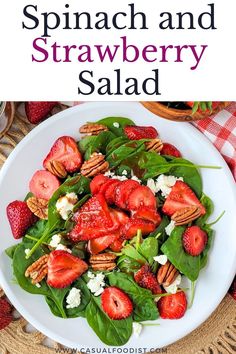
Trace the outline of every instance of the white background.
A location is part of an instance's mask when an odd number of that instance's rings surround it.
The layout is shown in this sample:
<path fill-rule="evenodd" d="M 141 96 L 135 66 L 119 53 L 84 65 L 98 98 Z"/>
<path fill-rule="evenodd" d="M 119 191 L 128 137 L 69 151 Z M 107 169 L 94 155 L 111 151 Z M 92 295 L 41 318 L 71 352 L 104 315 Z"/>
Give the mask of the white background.
<path fill-rule="evenodd" d="M 48 1 L 24 0 L 1 1 L 0 18 L 1 51 L 0 56 L 0 100 L 7 100 L 113 100 L 186 100 L 236 100 L 236 72 L 235 67 L 236 61 L 235 28 L 236 4 L 235 0 L 197 0 L 166 0 L 161 2 L 154 0 L 140 1 L 136 0 L 132 1 L 90 0 L 83 1 L 75 0 L 52 0 Z M 58 29 L 51 32 L 52 37 L 47 40 L 52 44 L 56 41 L 59 45 L 104 44 L 120 44 L 120 37 L 126 35 L 129 43 L 142 47 L 149 44 L 153 44 L 157 46 L 170 44 L 174 45 L 195 44 L 208 46 L 200 63 L 196 70 L 189 70 L 194 63 L 192 56 L 186 55 L 184 63 L 146 63 L 142 60 L 135 63 L 122 63 L 119 57 L 114 63 L 97 61 L 93 63 L 83 64 L 77 62 L 69 63 L 54 63 L 50 61 L 43 63 L 32 63 L 31 56 L 35 52 L 32 46 L 33 39 L 42 36 L 42 20 L 39 13 L 54 11 L 61 15 L 65 10 L 64 4 L 69 3 L 71 13 L 86 11 L 92 15 L 100 11 L 106 11 L 112 16 L 115 12 L 122 11 L 128 12 L 128 6 L 131 2 L 135 3 L 135 10 L 146 12 L 149 30 L 66 30 Z M 124 79 L 132 76 L 138 78 L 141 84 L 143 79 L 150 77 L 151 71 L 158 68 L 160 73 L 160 88 L 161 96 L 147 96 L 143 94 L 139 96 L 100 96 L 95 93 L 89 96 L 78 95 L 79 73 L 83 70 L 94 70 L 94 82 L 100 77 L 111 77 L 115 86 L 113 70 L 120 68 Z M 215 24 L 218 30 L 161 30 L 157 28 L 160 21 L 159 14 L 164 11 L 171 11 L 172 13 L 190 11 L 196 15 L 196 20 L 200 13 L 209 10 L 207 4 L 215 2 Z M 22 21 L 26 20 L 23 15 L 23 7 L 29 4 L 38 5 L 38 14 L 41 24 L 36 30 L 22 30 Z"/>

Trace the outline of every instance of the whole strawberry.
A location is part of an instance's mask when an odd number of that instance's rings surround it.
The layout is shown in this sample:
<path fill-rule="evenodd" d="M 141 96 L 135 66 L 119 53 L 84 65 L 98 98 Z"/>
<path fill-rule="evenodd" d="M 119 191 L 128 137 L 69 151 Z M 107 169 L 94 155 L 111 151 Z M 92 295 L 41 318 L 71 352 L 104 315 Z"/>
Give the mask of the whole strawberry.
<path fill-rule="evenodd" d="M 8 303 L 6 299 L 4 299 L 0 298 L 0 330 L 4 329 L 6 327 L 11 323 L 13 319 L 12 314 L 12 308 L 10 304 Z"/>
<path fill-rule="evenodd" d="M 35 223 L 37 219 L 33 213 L 31 212 L 26 203 L 26 202 L 16 200 L 16 201 L 11 202 L 7 207 L 7 216 L 9 221 L 13 236 L 16 239 L 23 237 L 27 229 Z"/>
<path fill-rule="evenodd" d="M 25 109 L 28 120 L 33 124 L 36 124 L 40 122 L 46 118 L 48 114 L 52 111 L 52 109 L 56 106 L 57 102 L 26 102 L 25 105 Z"/>

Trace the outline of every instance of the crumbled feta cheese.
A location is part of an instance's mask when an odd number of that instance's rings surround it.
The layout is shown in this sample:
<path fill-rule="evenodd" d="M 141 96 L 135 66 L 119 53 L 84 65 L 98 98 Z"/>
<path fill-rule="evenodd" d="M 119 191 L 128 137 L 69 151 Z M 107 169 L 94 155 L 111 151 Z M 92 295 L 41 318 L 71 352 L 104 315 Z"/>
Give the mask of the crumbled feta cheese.
<path fill-rule="evenodd" d="M 41 287 L 40 283 L 36 283 L 35 285 L 37 288 L 41 288 Z"/>
<path fill-rule="evenodd" d="M 72 253 L 72 251 L 64 245 L 62 244 L 58 244 L 58 247 L 57 245 L 56 250 L 60 250 L 65 251 L 69 253 Z"/>
<path fill-rule="evenodd" d="M 60 244 L 61 240 L 61 236 L 60 234 L 57 234 L 53 235 L 51 240 L 49 244 L 49 246 L 52 246 L 50 247 L 55 248 Z"/>
<path fill-rule="evenodd" d="M 154 195 L 156 194 L 158 190 L 157 189 L 156 184 L 154 180 L 154 179 L 149 178 L 147 181 L 147 187 L 149 187 L 151 191 L 152 191 Z"/>
<path fill-rule="evenodd" d="M 105 281 L 104 283 L 105 275 L 102 273 L 98 273 L 94 278 L 90 278 L 89 283 L 88 281 L 87 286 L 92 293 L 96 296 L 102 295 L 100 294 L 104 291 Z"/>
<path fill-rule="evenodd" d="M 77 203 L 78 199 L 77 195 L 74 193 L 69 193 L 64 196 L 59 198 L 56 203 L 56 208 L 63 220 L 67 220 L 68 217 L 70 213 L 73 209 L 75 204 Z"/>
<path fill-rule="evenodd" d="M 157 262 L 162 265 L 165 265 L 166 264 L 168 260 L 166 255 L 158 255 L 160 256 L 156 256 L 152 258 Z"/>
<path fill-rule="evenodd" d="M 122 176 L 123 175 L 127 176 L 128 174 L 127 170 L 123 170 L 122 172 Z"/>
<path fill-rule="evenodd" d="M 30 254 L 30 249 L 25 249 L 25 251 L 24 251 L 26 256 L 28 256 L 29 252 Z"/>
<path fill-rule="evenodd" d="M 112 177 L 116 174 L 115 173 L 110 171 L 109 169 L 108 171 L 104 173 L 104 176 L 108 177 Z"/>
<path fill-rule="evenodd" d="M 133 180 L 139 182 L 137 183 L 141 183 L 141 180 L 136 176 L 134 175 L 130 178 Z"/>
<path fill-rule="evenodd" d="M 133 325 L 133 333 L 136 337 L 140 337 L 139 336 L 142 330 L 142 324 L 141 324 L 137 322 L 133 322 L 132 327 Z"/>
<path fill-rule="evenodd" d="M 124 181 L 128 179 L 127 178 L 125 175 L 119 176 L 120 175 L 115 175 L 110 178 L 115 179 L 116 179 L 120 181 Z"/>
<path fill-rule="evenodd" d="M 120 126 L 121 125 L 117 122 L 114 122 L 113 125 L 115 128 L 119 128 Z"/>
<path fill-rule="evenodd" d="M 81 290 L 74 287 L 70 290 L 70 291 L 66 299 L 66 304 L 67 302 L 66 308 L 70 309 L 75 308 L 79 306 L 81 302 Z"/>
<path fill-rule="evenodd" d="M 175 294 L 176 293 L 181 282 L 181 275 L 179 274 L 173 283 L 167 287 L 163 286 L 167 293 Z"/>
<path fill-rule="evenodd" d="M 161 193 L 163 197 L 167 197 L 171 191 L 172 188 L 175 184 L 177 180 L 179 180 L 183 181 L 183 177 L 177 178 L 174 176 L 167 176 L 162 174 L 162 175 L 159 176 L 156 181 L 156 187 L 157 191 L 161 191 Z"/>
<path fill-rule="evenodd" d="M 170 236 L 172 232 L 175 227 L 175 221 L 172 220 L 165 228 L 166 233 L 169 237 Z"/>
<path fill-rule="evenodd" d="M 95 274 L 94 274 L 90 271 L 88 271 L 87 276 L 91 279 L 95 278 Z"/>

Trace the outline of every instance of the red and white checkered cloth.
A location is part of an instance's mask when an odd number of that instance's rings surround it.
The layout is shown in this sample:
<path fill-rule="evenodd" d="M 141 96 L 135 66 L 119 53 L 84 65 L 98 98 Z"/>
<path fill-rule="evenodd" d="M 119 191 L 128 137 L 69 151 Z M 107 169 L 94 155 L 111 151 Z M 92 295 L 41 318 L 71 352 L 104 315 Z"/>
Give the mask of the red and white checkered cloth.
<path fill-rule="evenodd" d="M 214 116 L 213 117 L 204 119 L 193 124 L 202 132 L 209 138 L 222 155 L 228 164 L 236 180 L 236 102 L 232 102 L 228 107 Z"/>

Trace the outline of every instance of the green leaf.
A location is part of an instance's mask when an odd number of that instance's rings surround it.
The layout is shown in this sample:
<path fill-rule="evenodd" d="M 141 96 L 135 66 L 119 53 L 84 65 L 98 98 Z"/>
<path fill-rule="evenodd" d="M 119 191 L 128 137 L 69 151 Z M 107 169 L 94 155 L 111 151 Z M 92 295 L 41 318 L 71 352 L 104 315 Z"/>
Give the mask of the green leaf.
<path fill-rule="evenodd" d="M 162 245 L 161 250 L 175 267 L 188 278 L 192 281 L 197 280 L 201 269 L 206 265 L 208 252 L 212 241 L 213 231 L 209 228 L 204 230 L 208 233 L 208 242 L 206 247 L 202 253 L 198 256 L 192 256 L 186 253 L 183 247 L 182 242 L 182 236 L 185 230 L 185 227 L 181 227 L 179 226 L 174 229 L 169 237 L 166 242 Z"/>
<path fill-rule="evenodd" d="M 31 192 L 28 192 L 24 200 L 25 201 L 26 201 L 30 198 L 34 196 L 35 195 Z"/>
<path fill-rule="evenodd" d="M 195 223 L 197 225 L 200 227 L 202 227 L 207 221 L 212 213 L 213 213 L 214 207 L 213 201 L 207 196 L 204 194 L 203 194 L 200 200 L 201 204 L 202 203 L 206 210 L 206 214 L 197 219 Z"/>
<path fill-rule="evenodd" d="M 136 250 L 136 248 L 129 244 L 127 244 L 127 245 L 123 247 L 122 251 L 122 255 L 123 254 L 133 259 L 141 265 L 146 263 L 147 261 L 145 257 Z"/>
<path fill-rule="evenodd" d="M 6 249 L 5 252 L 9 258 L 13 259 L 14 255 L 15 252 L 17 247 L 18 247 L 18 244 L 17 244 L 15 245 L 14 245 Z"/>
<path fill-rule="evenodd" d="M 110 131 L 104 131 L 106 132 L 102 132 L 98 135 L 96 137 L 93 141 L 91 141 L 88 147 L 85 152 L 84 158 L 87 160 L 89 159 L 92 153 L 96 152 L 100 152 L 104 154 L 106 154 L 106 148 L 110 141 L 111 142 L 115 137 L 115 135 Z"/>
<path fill-rule="evenodd" d="M 109 155 L 115 150 L 122 145 L 128 142 L 129 141 L 126 137 L 122 136 L 118 137 L 117 137 L 111 141 L 109 143 L 106 148 L 106 155 Z"/>
<path fill-rule="evenodd" d="M 135 272 L 140 269 L 141 266 L 140 263 L 136 261 L 136 260 L 125 255 L 121 255 L 123 256 L 120 256 L 117 262 L 117 265 L 120 270 L 125 273 L 130 274 L 131 274 Z"/>
<path fill-rule="evenodd" d="M 145 145 L 143 140 L 139 140 L 135 141 L 136 140 L 128 142 L 122 145 L 116 149 L 109 155 L 107 156 L 106 160 L 108 161 L 110 168 L 111 168 L 115 167 L 119 165 L 124 161 L 132 157 L 138 153 L 143 150 L 145 150 Z"/>
<path fill-rule="evenodd" d="M 110 131 L 114 133 L 117 136 L 121 136 L 124 134 L 123 129 L 125 126 L 130 125 L 135 125 L 135 123 L 130 119 L 122 117 L 107 117 L 96 122 L 96 123 L 101 124 L 102 124 L 108 127 Z M 114 126 L 114 123 L 118 123 L 119 125 L 119 127 Z"/>
<path fill-rule="evenodd" d="M 166 233 L 165 229 L 168 225 L 170 222 L 169 218 L 165 215 L 164 215 L 160 224 L 154 232 L 149 235 L 151 237 L 156 237 L 158 236 L 157 240 L 160 248 L 163 243 L 165 242 L 168 237 L 168 235 Z"/>
<path fill-rule="evenodd" d="M 156 239 L 152 237 L 149 237 L 143 240 L 143 241 L 138 247 L 137 251 L 147 260 L 150 265 L 152 265 L 154 261 L 153 258 L 153 257 L 157 256 L 158 252 L 158 242 Z"/>
<path fill-rule="evenodd" d="M 108 279 L 111 286 L 115 286 L 123 290 L 131 299 L 134 305 L 134 311 L 133 315 L 134 321 L 139 321 L 154 320 L 158 318 L 159 314 L 151 291 L 140 287 L 138 285 L 133 279 L 130 275 L 119 272 L 114 272 L 108 275 Z"/>
<path fill-rule="evenodd" d="M 83 138 L 82 138 L 78 143 L 79 150 L 84 154 L 91 144 L 93 144 L 94 140 L 96 140 L 96 136 L 87 136 Z"/>
<path fill-rule="evenodd" d="M 94 331 L 97 335 L 105 344 L 113 346 L 121 346 L 127 343 L 132 333 L 132 316 L 122 320 L 112 320 L 105 314 L 101 308 L 100 297 L 96 297 L 92 296 L 91 300 L 86 309 L 86 318 L 89 325 Z"/>

